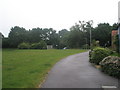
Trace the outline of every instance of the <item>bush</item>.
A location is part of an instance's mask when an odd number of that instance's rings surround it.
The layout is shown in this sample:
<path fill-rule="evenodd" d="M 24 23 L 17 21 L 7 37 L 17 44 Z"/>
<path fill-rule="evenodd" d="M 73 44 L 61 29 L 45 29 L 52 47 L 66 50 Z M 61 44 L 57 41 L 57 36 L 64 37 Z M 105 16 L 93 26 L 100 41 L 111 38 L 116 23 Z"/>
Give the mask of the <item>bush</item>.
<path fill-rule="evenodd" d="M 22 42 L 24 43 L 19 44 L 18 47 L 20 49 L 30 49 L 28 48 L 33 49 L 46 49 L 47 48 L 47 44 L 43 41 L 38 42 L 40 43 L 32 43 L 31 45 L 28 43 Z"/>
<path fill-rule="evenodd" d="M 95 63 L 95 64 L 99 65 L 99 62 L 103 60 L 103 59 L 111 54 L 111 51 L 109 49 L 98 47 L 94 48 L 96 49 L 92 49 L 94 50 L 89 53 L 90 57 L 90 61 L 91 63 Z"/>
<path fill-rule="evenodd" d="M 39 47 L 40 47 L 38 43 L 33 43 L 32 45 L 31 43 L 30 49 L 39 49 Z"/>
<path fill-rule="evenodd" d="M 47 44 L 43 41 L 38 42 L 40 43 L 35 43 L 31 44 L 31 47 L 29 48 L 34 49 L 46 49 L 47 48 Z"/>
<path fill-rule="evenodd" d="M 42 41 L 40 41 L 39 44 L 42 50 L 43 49 L 47 49 L 47 45 L 46 42 Z"/>
<path fill-rule="evenodd" d="M 100 62 L 101 68 L 102 71 L 110 75 L 115 77 L 120 78 L 120 58 L 116 56 L 109 56 L 105 58 Z"/>
<path fill-rule="evenodd" d="M 29 49 L 30 47 L 29 43 L 26 43 L 24 42 L 18 45 L 19 50 L 20 49 Z"/>

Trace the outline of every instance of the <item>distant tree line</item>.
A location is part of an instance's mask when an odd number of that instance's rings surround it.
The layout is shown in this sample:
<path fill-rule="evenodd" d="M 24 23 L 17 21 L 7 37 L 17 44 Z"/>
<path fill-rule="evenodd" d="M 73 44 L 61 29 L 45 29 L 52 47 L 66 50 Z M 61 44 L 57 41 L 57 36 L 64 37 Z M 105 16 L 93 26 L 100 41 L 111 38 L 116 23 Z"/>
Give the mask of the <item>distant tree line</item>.
<path fill-rule="evenodd" d="M 70 48 L 89 48 L 90 44 L 90 29 L 92 33 L 92 44 L 95 41 L 99 41 L 100 46 L 106 47 L 110 47 L 111 45 L 111 31 L 114 30 L 112 29 L 117 30 L 117 25 L 116 23 L 111 26 L 109 23 L 102 23 L 98 24 L 98 26 L 94 28 L 92 26 L 93 21 L 87 21 L 89 22 L 81 21 L 80 21 L 74 25 L 70 28 L 70 30 L 63 29 L 58 32 L 52 28 L 34 28 L 30 30 L 26 30 L 25 28 L 17 26 L 11 28 L 10 32 L 7 38 L 2 35 L 2 47 L 5 48 L 18 48 L 22 42 L 24 46 L 26 42 L 32 45 L 32 44 L 36 43 L 40 43 L 41 42 L 45 44 L 43 45 L 53 45 L 54 48 L 60 49 L 65 47 Z"/>

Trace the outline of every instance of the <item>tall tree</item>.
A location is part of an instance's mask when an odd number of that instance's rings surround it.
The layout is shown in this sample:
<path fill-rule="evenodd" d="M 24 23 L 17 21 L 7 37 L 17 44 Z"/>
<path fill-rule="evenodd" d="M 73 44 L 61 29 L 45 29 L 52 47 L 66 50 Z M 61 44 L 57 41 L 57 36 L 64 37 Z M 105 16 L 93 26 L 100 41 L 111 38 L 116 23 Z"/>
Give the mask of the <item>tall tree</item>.
<path fill-rule="evenodd" d="M 98 26 L 92 31 L 92 35 L 95 40 L 98 41 L 96 40 L 100 41 L 100 46 L 104 46 L 103 47 L 107 45 L 108 46 L 112 45 L 111 44 L 111 35 L 112 27 L 108 24 L 110 23 L 102 23 L 98 24 Z"/>
<path fill-rule="evenodd" d="M 68 40 L 69 36 L 68 38 L 69 34 L 69 31 L 67 29 L 63 29 L 58 32 L 59 36 L 59 48 L 69 47 L 68 46 Z"/>
<path fill-rule="evenodd" d="M 112 30 L 117 30 L 118 28 L 118 23 L 114 23 L 112 26 Z"/>
<path fill-rule="evenodd" d="M 42 32 L 43 34 L 42 28 L 33 28 L 33 29 L 28 31 L 27 35 L 27 39 L 29 40 L 26 40 L 30 43 L 36 43 L 41 41 L 42 39 Z"/>
<path fill-rule="evenodd" d="M 25 40 L 26 38 L 26 32 L 28 31 L 24 30 L 26 29 L 18 26 L 14 26 L 16 27 L 12 27 L 8 37 L 9 37 L 9 42 L 11 47 L 15 48 L 21 43 L 25 41 L 27 40 Z"/>
<path fill-rule="evenodd" d="M 70 28 L 70 32 L 68 41 L 70 46 L 70 47 L 75 48 L 79 48 L 86 44 L 89 44 L 90 40 L 89 42 L 90 38 L 89 39 L 90 35 L 90 29 L 94 29 L 92 27 L 92 23 L 91 22 L 93 21 L 84 22 L 86 21 L 79 21 L 79 23 L 77 23 L 73 26 Z"/>

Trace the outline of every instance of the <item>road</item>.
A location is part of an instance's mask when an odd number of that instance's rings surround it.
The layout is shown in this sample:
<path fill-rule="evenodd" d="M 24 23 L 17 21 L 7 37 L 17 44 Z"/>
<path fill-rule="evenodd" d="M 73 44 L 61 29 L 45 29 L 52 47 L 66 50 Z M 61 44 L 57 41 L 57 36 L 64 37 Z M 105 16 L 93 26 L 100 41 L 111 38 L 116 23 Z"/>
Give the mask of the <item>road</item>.
<path fill-rule="evenodd" d="M 48 76 L 42 86 L 42 88 L 101 88 L 103 86 L 114 86 L 118 87 L 118 80 L 101 72 L 101 71 L 92 66 L 90 62 L 89 64 L 89 53 L 87 52 L 83 52 L 85 53 L 81 53 L 69 56 L 64 59 L 63 59 L 57 63 L 55 65 L 49 73 Z"/>

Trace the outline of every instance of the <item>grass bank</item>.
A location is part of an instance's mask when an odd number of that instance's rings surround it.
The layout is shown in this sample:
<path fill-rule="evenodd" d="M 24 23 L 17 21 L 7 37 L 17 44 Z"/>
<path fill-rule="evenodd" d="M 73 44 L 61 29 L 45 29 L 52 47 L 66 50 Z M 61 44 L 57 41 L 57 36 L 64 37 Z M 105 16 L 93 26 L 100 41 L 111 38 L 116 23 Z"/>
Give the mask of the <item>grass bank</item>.
<path fill-rule="evenodd" d="M 2 85 L 3 83 L 3 88 L 35 88 L 40 84 L 41 84 L 44 79 L 44 78 L 47 73 L 52 67 L 53 65 L 61 59 L 67 56 L 78 53 L 86 51 L 84 50 L 74 49 L 64 50 L 32 50 L 26 50 L 8 49 L 3 49 L 2 55 L 3 65 L 3 80 Z"/>

